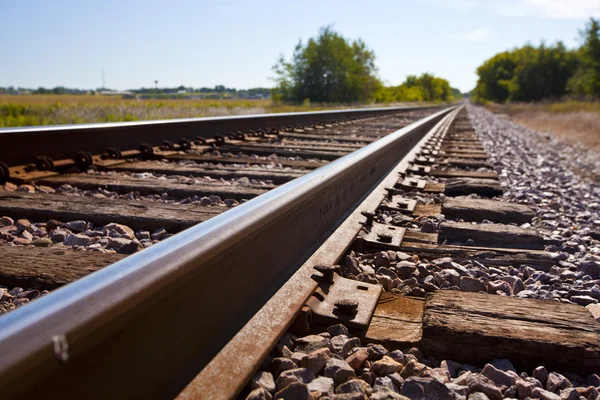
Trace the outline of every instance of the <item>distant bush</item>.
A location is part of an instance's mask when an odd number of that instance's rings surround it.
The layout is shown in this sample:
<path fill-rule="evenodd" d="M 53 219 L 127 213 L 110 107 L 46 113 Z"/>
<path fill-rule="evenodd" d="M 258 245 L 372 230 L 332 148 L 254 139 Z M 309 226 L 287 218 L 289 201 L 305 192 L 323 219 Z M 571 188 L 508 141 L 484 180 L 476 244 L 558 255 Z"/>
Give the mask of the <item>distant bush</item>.
<path fill-rule="evenodd" d="M 600 98 L 600 21 L 591 18 L 584 30 L 580 32 L 582 39 L 582 46 L 577 50 L 568 50 L 561 42 L 548 46 L 543 43 L 537 47 L 529 45 L 500 53 L 487 60 L 477 69 L 478 81 L 474 93 L 475 100 L 480 102 L 491 101 L 502 103 L 512 101 L 537 101 L 563 98 L 567 96 Z"/>
<path fill-rule="evenodd" d="M 441 101 L 446 102 L 454 99 L 453 90 L 446 79 L 439 78 L 427 73 L 425 73 L 418 77 L 412 75 L 407 77 L 404 83 L 398 86 L 386 87 L 380 87 L 374 97 L 375 102 L 381 103 L 402 102 L 424 101 L 429 102 L 436 102 Z M 457 89 L 453 89 L 455 93 L 461 93 Z"/>

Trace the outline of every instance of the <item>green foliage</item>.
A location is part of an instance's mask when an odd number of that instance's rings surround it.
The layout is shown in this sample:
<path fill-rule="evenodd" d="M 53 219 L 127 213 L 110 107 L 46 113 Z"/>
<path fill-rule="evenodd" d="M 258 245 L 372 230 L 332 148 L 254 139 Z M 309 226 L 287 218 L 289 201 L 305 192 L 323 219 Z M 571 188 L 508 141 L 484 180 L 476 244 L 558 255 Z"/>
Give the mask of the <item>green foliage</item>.
<path fill-rule="evenodd" d="M 494 56 L 477 69 L 477 73 L 479 77 L 475 91 L 475 95 L 476 99 L 493 100 L 499 102 L 503 102 L 507 100 L 509 96 L 509 82 L 513 75 L 516 65 L 510 52 L 504 52 Z"/>
<path fill-rule="evenodd" d="M 560 42 L 549 47 L 543 43 L 536 47 L 528 45 L 498 54 L 487 60 L 477 69 L 478 81 L 474 93 L 475 100 L 481 102 L 491 101 L 502 103 L 512 101 L 535 101 L 560 98 L 570 94 L 581 96 L 595 97 L 600 96 L 600 25 L 598 21 L 592 18 L 581 33 L 584 42 L 578 51 L 569 50 Z"/>
<path fill-rule="evenodd" d="M 274 67 L 276 87 L 272 93 L 273 99 L 296 103 L 301 103 L 307 99 L 311 102 L 326 103 L 340 103 L 365 102 L 371 99 L 381 84 L 376 76 L 375 59 L 374 53 L 368 49 L 362 40 L 350 41 L 335 32 L 329 26 L 321 29 L 317 37 L 309 39 L 306 44 L 299 42 L 290 61 L 286 61 L 281 55 Z"/>
<path fill-rule="evenodd" d="M 587 97 L 600 97 L 600 21 L 593 18 L 592 17 L 580 33 L 582 40 L 582 45 L 578 53 L 578 67 L 568 84 L 569 91 L 575 95 Z"/>
<path fill-rule="evenodd" d="M 425 101 L 431 102 L 446 101 L 450 101 L 454 99 L 453 94 L 453 90 L 446 79 L 438 78 L 426 72 L 420 76 L 411 75 L 407 77 L 404 83 L 398 86 L 386 87 L 380 86 L 374 96 L 375 102 L 382 103 L 402 102 Z M 458 90 L 454 89 L 457 92 L 462 96 Z"/>
<path fill-rule="evenodd" d="M 449 88 L 451 89 L 452 98 L 455 100 L 461 99 L 465 97 L 465 93 L 464 95 L 459 89 L 453 87 Z"/>

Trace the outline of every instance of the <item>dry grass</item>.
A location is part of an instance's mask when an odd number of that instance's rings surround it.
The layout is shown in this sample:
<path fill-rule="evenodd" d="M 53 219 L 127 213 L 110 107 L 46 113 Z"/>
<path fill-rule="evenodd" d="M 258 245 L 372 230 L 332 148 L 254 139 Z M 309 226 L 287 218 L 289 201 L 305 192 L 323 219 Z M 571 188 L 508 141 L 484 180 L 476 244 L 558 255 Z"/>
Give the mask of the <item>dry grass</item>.
<path fill-rule="evenodd" d="M 145 100 L 123 99 L 118 96 L 84 95 L 0 95 L 0 127 L 51 125 L 85 123 L 147 120 L 202 117 L 309 111 L 350 108 L 348 105 L 314 104 L 306 105 L 284 105 L 274 103 L 270 100 L 243 100 L 239 99 L 229 100 L 144 99 Z"/>
<path fill-rule="evenodd" d="M 561 139 L 574 144 L 577 143 L 589 148 L 600 150 L 600 102 L 568 102 L 541 104 L 522 104 L 492 105 L 488 106 L 492 111 L 508 115 L 510 119 L 517 123 L 539 131 L 552 133 Z"/>
<path fill-rule="evenodd" d="M 334 105 L 330 104 L 286 105 L 274 103 L 270 100 L 243 100 L 239 99 L 227 100 L 146 99 L 142 100 L 124 99 L 118 96 L 86 95 L 0 95 L 0 127 L 51 125 L 84 123 L 128 121 L 237 115 L 327 110 L 360 107 L 366 105 Z M 405 104 L 377 104 L 376 107 L 409 105 Z M 410 103 L 410 105 L 426 105 L 424 104 Z"/>
<path fill-rule="evenodd" d="M 0 127 L 28 126 L 102 122 L 131 121 L 157 119 L 186 118 L 240 114 L 254 114 L 267 112 L 272 105 L 269 100 L 185 100 L 181 99 L 167 100 L 136 100 L 124 99 L 115 96 L 71 95 L 30 95 L 22 96 L 0 95 Z"/>
<path fill-rule="evenodd" d="M 271 100 L 252 100 L 234 99 L 224 100 L 202 99 L 195 100 L 179 99 L 124 99 L 120 96 L 104 95 L 59 95 L 53 94 L 45 95 L 38 94 L 34 95 L 0 95 L 0 104 L 3 105 L 12 103 L 30 106 L 45 106 L 57 103 L 64 105 L 73 106 L 108 105 L 136 104 L 177 106 L 182 105 L 199 107 L 201 108 L 219 106 L 239 107 L 254 106 L 267 106 L 271 104 Z"/>

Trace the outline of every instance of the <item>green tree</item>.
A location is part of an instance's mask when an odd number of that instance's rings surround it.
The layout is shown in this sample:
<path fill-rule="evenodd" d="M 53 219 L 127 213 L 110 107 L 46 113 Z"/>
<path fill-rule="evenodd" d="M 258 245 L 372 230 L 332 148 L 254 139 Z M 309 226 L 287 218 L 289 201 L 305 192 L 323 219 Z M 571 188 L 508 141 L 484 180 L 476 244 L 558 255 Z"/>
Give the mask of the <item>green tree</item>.
<path fill-rule="evenodd" d="M 486 61 L 477 69 L 478 81 L 474 93 L 477 100 L 500 102 L 513 101 L 533 101 L 563 97 L 567 92 L 567 85 L 576 68 L 576 54 L 568 49 L 559 41 L 556 45 L 548 46 L 543 43 L 538 47 L 528 45 L 498 54 Z"/>
<path fill-rule="evenodd" d="M 579 34 L 582 38 L 582 45 L 578 52 L 579 60 L 578 67 L 572 78 L 569 80 L 568 87 L 571 93 L 581 96 L 600 97 L 600 21 L 590 17 L 590 20 Z"/>
<path fill-rule="evenodd" d="M 274 67 L 276 87 L 273 92 L 273 99 L 299 103 L 307 99 L 311 102 L 334 102 L 338 103 L 363 102 L 371 100 L 381 85 L 376 75 L 375 58 L 373 51 L 369 50 L 364 42 L 360 39 L 351 42 L 332 30 L 330 26 L 321 29 L 317 37 L 309 39 L 306 44 L 299 42 L 289 62 L 281 55 Z"/>
<path fill-rule="evenodd" d="M 567 84 L 576 67 L 576 57 L 572 51 L 568 51 L 562 43 L 558 42 L 555 46 L 547 47 L 543 42 L 538 48 L 527 46 L 513 51 L 512 55 L 516 64 L 509 86 L 510 100 L 517 101 L 532 101 L 546 99 L 558 98 L 565 95 Z"/>
<path fill-rule="evenodd" d="M 499 102 L 505 102 L 509 97 L 509 83 L 513 76 L 513 72 L 516 66 L 513 58 L 509 52 L 504 52 L 496 55 L 486 61 L 476 70 L 479 77 L 475 90 L 475 97 L 480 100 L 489 100 Z"/>
<path fill-rule="evenodd" d="M 465 97 L 465 93 L 464 95 L 459 89 L 452 87 L 451 88 L 452 98 L 455 100 L 460 99 Z"/>
<path fill-rule="evenodd" d="M 448 81 L 444 79 L 436 77 L 429 73 L 425 73 L 420 76 L 412 75 L 407 76 L 404 83 L 398 86 L 386 87 L 380 87 L 374 97 L 375 101 L 384 103 L 397 102 L 428 101 L 428 102 L 449 101 L 453 100 L 453 92 Z"/>

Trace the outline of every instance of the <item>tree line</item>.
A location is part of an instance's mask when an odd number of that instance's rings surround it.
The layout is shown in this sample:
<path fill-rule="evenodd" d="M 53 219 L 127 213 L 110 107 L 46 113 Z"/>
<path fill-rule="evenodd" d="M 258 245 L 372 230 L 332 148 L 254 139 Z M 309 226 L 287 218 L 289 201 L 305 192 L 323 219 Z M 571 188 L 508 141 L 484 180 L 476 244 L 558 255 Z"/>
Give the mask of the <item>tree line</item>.
<path fill-rule="evenodd" d="M 566 96 L 579 98 L 596 99 L 600 98 L 600 22 L 592 17 L 580 32 L 581 46 L 576 49 L 567 49 L 561 41 L 549 46 L 543 43 L 536 47 L 529 44 L 522 47 L 500 53 L 487 60 L 477 69 L 478 81 L 473 93 L 475 100 L 480 102 L 491 101 L 496 102 L 549 100 L 561 98 Z"/>
<path fill-rule="evenodd" d="M 420 76 L 409 76 L 404 83 L 398 86 L 385 87 L 377 75 L 374 52 L 360 39 L 352 41 L 343 37 L 330 27 L 323 27 L 315 38 L 311 38 L 305 43 L 299 42 L 294 51 L 292 57 L 289 61 L 280 56 L 273 68 L 275 85 L 271 95 L 274 100 L 293 103 L 313 102 L 324 103 L 352 103 L 420 101 L 450 101 L 455 97 L 462 97 L 459 90 L 451 88 L 447 80 L 425 73 Z"/>
<path fill-rule="evenodd" d="M 223 97 L 238 98 L 250 98 L 255 97 L 268 98 L 271 93 L 271 88 L 264 88 L 260 87 L 256 88 L 244 89 L 228 88 L 222 85 L 217 85 L 213 88 L 205 87 L 197 88 L 181 86 L 175 87 L 163 87 L 131 89 L 125 91 L 137 95 L 160 98 L 168 98 L 179 93 L 185 93 L 202 97 L 218 99 Z M 112 91 L 114 90 L 104 88 L 92 89 L 89 90 L 85 89 L 69 88 L 62 86 L 51 88 L 37 87 L 39 88 L 27 88 L 10 86 L 8 87 L 0 87 L 0 94 L 18 95 L 19 94 L 57 94 L 62 95 L 66 94 L 73 95 L 82 95 L 99 93 L 105 91 Z"/>

